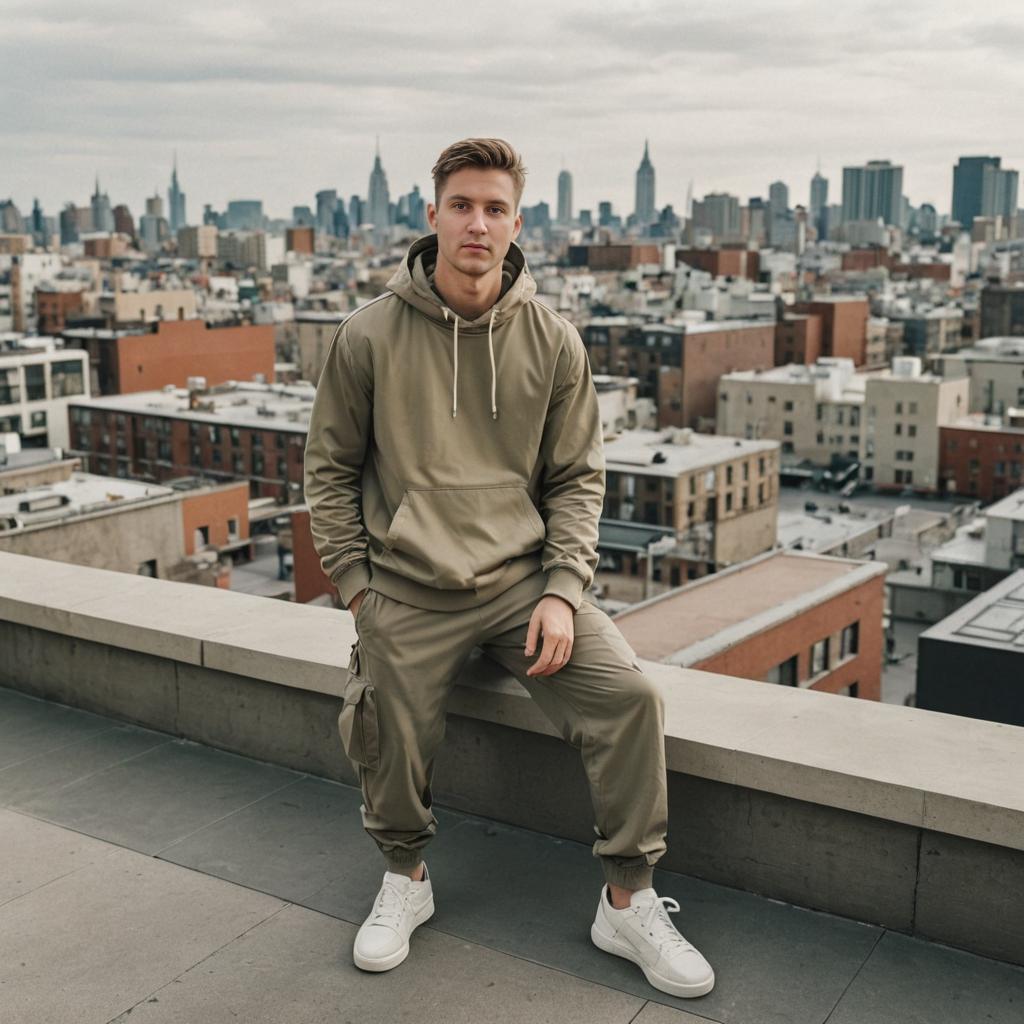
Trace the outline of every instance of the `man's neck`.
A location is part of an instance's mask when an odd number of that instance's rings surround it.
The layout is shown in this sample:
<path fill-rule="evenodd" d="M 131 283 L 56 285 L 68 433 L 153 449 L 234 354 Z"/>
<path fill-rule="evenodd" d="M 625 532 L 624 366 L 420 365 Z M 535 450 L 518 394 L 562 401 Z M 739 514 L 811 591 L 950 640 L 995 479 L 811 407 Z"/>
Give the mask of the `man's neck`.
<path fill-rule="evenodd" d="M 435 268 L 433 284 L 436 291 L 441 295 L 448 307 L 464 320 L 474 320 L 494 305 L 500 294 L 502 279 L 502 268 L 500 264 L 486 275 L 476 276 L 464 274 L 440 259 Z"/>

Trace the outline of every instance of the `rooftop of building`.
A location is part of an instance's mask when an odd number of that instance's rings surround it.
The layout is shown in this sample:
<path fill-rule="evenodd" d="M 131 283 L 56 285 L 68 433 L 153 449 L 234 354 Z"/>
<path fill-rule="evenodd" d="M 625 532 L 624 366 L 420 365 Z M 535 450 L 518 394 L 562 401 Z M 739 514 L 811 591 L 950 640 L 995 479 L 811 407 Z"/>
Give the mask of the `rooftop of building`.
<path fill-rule="evenodd" d="M 606 466 L 609 471 L 626 473 L 643 471 L 644 475 L 671 477 L 697 469 L 713 467 L 722 462 L 778 450 L 779 442 L 766 440 L 750 440 L 718 435 L 701 434 L 685 428 L 681 430 L 631 430 L 606 441 L 604 446 Z"/>
<path fill-rule="evenodd" d="M 984 647 L 992 647 L 1024 655 L 1024 568 L 1013 573 L 986 590 L 952 613 L 920 634 L 924 638 L 948 640 Z"/>
<path fill-rule="evenodd" d="M 173 488 L 114 477 L 103 476 L 73 471 L 67 479 L 0 496 L 0 521 L 11 519 L 26 527 L 59 521 L 99 511 L 108 511 L 168 497 L 175 493 Z"/>
<path fill-rule="evenodd" d="M 73 399 L 72 404 L 79 407 L 138 415 L 171 416 L 175 418 L 222 425 L 305 433 L 316 388 L 309 383 L 281 384 L 230 381 L 196 393 L 198 406 L 190 409 L 190 393 L 188 389 L 169 386 L 162 390 Z"/>
<path fill-rule="evenodd" d="M 895 513 L 892 509 L 858 506 L 851 506 L 847 512 L 841 512 L 835 506 L 822 507 L 825 503 L 816 496 L 815 501 L 820 507 L 814 511 L 779 506 L 776 537 L 778 542 L 784 549 L 817 552 L 827 551 L 864 534 L 877 532 L 880 525 L 892 519 Z"/>
<path fill-rule="evenodd" d="M 646 662 L 643 668 L 665 699 L 670 800 L 669 851 L 655 869 L 656 890 L 679 901 L 678 925 L 716 967 L 717 987 L 699 1000 L 678 1000 L 651 989 L 633 965 L 595 950 L 588 934 L 600 887 L 587 791 L 576 753 L 558 739 L 517 682 L 483 658 L 472 659 L 455 688 L 433 795 L 440 828 L 427 853 L 438 911 L 413 935 L 410 959 L 383 978 L 353 968 L 350 944 L 380 884 L 383 865 L 359 822 L 360 791 L 346 783 L 334 723 L 354 629 L 345 613 L 0 553 L 0 630 L 16 639 L 0 666 L 0 952 L 8 965 L 3 1006 L 16 1019 L 98 1024 L 219 1020 L 226 1008 L 251 1024 L 339 1019 L 386 1020 L 414 1013 L 423 1024 L 684 1024 L 719 1021 L 729 1024 L 906 1024 L 913 1022 L 1017 1024 L 1024 993 L 1020 874 L 1024 804 L 1016 778 L 1022 729 Z"/>
<path fill-rule="evenodd" d="M 974 412 L 961 417 L 952 423 L 940 425 L 940 429 L 958 429 L 978 431 L 987 431 L 995 433 L 1006 433 L 1024 435 L 1024 425 L 1011 425 L 1006 422 L 1006 417 L 999 415 Z M 1008 410 L 1008 415 L 1012 413 L 1024 418 L 1024 409 L 1014 409 Z"/>
<path fill-rule="evenodd" d="M 1000 336 L 992 336 L 978 340 L 971 348 L 961 349 L 948 355 L 953 356 L 958 356 L 968 360 L 989 360 L 1019 362 L 1024 358 L 1024 337 Z"/>
<path fill-rule="evenodd" d="M 986 559 L 985 520 L 982 515 L 957 528 L 953 537 L 944 543 L 937 546 L 931 550 L 930 555 L 933 562 L 954 563 L 970 566 L 984 565 Z"/>
<path fill-rule="evenodd" d="M 762 369 L 736 370 L 722 375 L 721 380 L 774 385 L 778 384 L 811 385 L 825 381 L 834 374 L 843 372 L 843 367 L 820 361 L 814 364 L 793 363 Z M 861 372 L 854 372 L 852 361 L 847 360 L 846 374 L 841 395 L 832 401 L 863 402 L 868 379 L 875 375 Z"/>
<path fill-rule="evenodd" d="M 1004 518 L 1024 522 L 1024 487 L 1006 496 L 983 509 L 983 513 L 986 518 Z"/>
<path fill-rule="evenodd" d="M 629 643 L 642 657 L 690 667 L 780 623 L 818 606 L 820 602 L 886 573 L 887 567 L 882 563 L 827 557 L 805 552 L 773 551 L 690 583 L 642 603 L 616 616 L 615 622 Z"/>

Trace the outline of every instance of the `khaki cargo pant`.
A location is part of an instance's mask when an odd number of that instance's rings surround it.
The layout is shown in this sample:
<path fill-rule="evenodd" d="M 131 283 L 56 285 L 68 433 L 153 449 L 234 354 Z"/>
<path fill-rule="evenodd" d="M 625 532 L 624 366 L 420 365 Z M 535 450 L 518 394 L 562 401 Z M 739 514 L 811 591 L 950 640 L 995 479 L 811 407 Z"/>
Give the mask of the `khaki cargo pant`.
<path fill-rule="evenodd" d="M 527 626 L 546 583 L 540 571 L 479 607 L 454 612 L 422 610 L 368 589 L 356 617 L 357 639 L 349 666 L 339 727 L 345 752 L 358 771 L 363 795 L 362 823 L 383 854 L 390 870 L 411 874 L 438 826 L 431 809 L 431 780 L 435 757 L 444 735 L 447 700 L 458 673 L 476 645 L 519 680 L 565 740 L 580 750 L 589 783 L 599 839 L 593 846 L 609 882 L 634 890 L 652 885 L 653 864 L 666 851 L 667 805 L 662 697 L 641 670 L 634 653 L 607 615 L 586 599 L 574 616 L 575 635 L 570 661 L 552 676 L 527 677 L 526 670 L 539 656 L 541 643 L 531 658 L 524 655 Z"/>

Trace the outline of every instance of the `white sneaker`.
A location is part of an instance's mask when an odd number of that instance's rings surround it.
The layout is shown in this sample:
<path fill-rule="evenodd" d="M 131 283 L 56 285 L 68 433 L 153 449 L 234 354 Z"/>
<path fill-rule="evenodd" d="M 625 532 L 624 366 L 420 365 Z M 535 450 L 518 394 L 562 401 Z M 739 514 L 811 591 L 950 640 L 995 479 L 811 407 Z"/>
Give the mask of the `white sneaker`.
<path fill-rule="evenodd" d="M 390 970 L 404 961 L 409 952 L 409 938 L 414 929 L 434 915 L 434 905 L 430 879 L 425 864 L 423 880 L 414 881 L 407 875 L 387 871 L 371 912 L 359 929 L 354 942 L 353 955 L 355 965 L 363 970 L 379 972 Z"/>
<path fill-rule="evenodd" d="M 679 911 L 679 904 L 671 897 L 658 897 L 653 887 L 632 893 L 630 907 L 619 910 L 611 905 L 606 884 L 602 891 L 591 935 L 593 943 L 603 950 L 630 960 L 639 965 L 650 984 L 661 991 L 683 998 L 703 996 L 712 990 L 715 980 L 713 970 L 707 961 L 677 930 L 668 915 L 669 911 Z"/>

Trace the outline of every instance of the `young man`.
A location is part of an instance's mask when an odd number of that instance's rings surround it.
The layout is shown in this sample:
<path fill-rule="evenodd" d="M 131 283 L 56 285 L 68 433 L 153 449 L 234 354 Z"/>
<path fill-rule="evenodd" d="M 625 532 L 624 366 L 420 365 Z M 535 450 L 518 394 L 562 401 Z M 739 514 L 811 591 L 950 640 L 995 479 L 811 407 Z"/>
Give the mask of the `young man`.
<path fill-rule="evenodd" d="M 358 640 L 353 649 L 339 722 L 344 749 L 360 775 L 363 824 L 387 861 L 382 887 L 354 942 L 354 961 L 363 970 L 388 971 L 408 956 L 410 933 L 433 913 L 432 888 L 422 853 L 436 830 L 430 786 L 434 760 L 443 736 L 448 695 L 460 668 L 476 645 L 519 679 L 566 740 L 581 751 L 590 783 L 599 837 L 593 848 L 606 876 L 590 936 L 600 948 L 635 961 L 655 987 L 678 996 L 703 996 L 715 983 L 709 963 L 677 932 L 667 912 L 679 906 L 652 889 L 653 865 L 664 852 L 667 815 L 662 699 L 610 618 L 582 596 L 592 582 L 604 488 L 603 446 L 597 400 L 582 339 L 570 323 L 534 298 L 536 287 L 515 239 L 523 223 L 518 211 L 526 173 L 516 152 L 501 139 L 468 139 L 446 148 L 433 169 L 436 202 L 427 206 L 432 235 L 416 240 L 382 295 L 346 318 L 332 342 L 314 400 L 305 455 L 305 493 L 321 564 L 355 617 Z"/>

